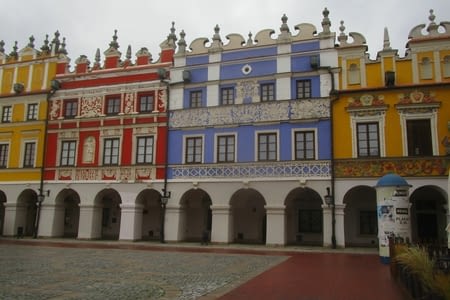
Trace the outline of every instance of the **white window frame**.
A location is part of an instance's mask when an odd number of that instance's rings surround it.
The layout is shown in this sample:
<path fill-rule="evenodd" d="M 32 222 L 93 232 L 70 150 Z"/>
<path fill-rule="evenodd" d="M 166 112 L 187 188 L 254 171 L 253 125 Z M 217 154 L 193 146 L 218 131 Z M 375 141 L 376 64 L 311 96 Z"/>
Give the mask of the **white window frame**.
<path fill-rule="evenodd" d="M 295 140 L 296 133 L 301 132 L 309 132 L 313 131 L 314 133 L 314 159 L 312 160 L 318 160 L 318 139 L 317 128 L 313 127 L 311 128 L 298 128 L 292 129 L 291 134 L 291 158 L 294 162 L 296 159 L 296 138 Z M 308 160 L 310 159 L 305 159 Z"/>
<path fill-rule="evenodd" d="M 136 135 L 134 136 L 133 145 L 133 164 L 138 165 L 154 165 L 155 163 L 156 152 L 157 136 L 154 134 L 143 134 L 141 135 Z M 152 162 L 138 163 L 137 159 L 138 143 L 138 139 L 141 138 L 148 138 L 150 137 L 154 138 L 153 139 L 152 152 Z"/>
<path fill-rule="evenodd" d="M 276 135 L 277 151 L 276 156 L 276 160 L 274 161 L 280 161 L 280 135 L 279 130 L 257 130 L 256 132 L 255 130 L 254 143 L 254 149 L 255 147 L 254 154 L 254 161 L 262 163 L 267 162 L 273 162 L 273 160 L 267 160 L 261 161 L 258 159 L 259 155 L 259 147 L 258 138 L 259 134 L 270 134 L 275 133 Z"/>
<path fill-rule="evenodd" d="M 205 147 L 205 136 L 201 134 L 196 134 L 192 135 L 187 135 L 183 136 L 183 140 L 182 159 L 182 163 L 188 165 L 194 165 L 194 163 L 187 163 L 186 160 L 186 155 L 187 139 L 192 138 L 201 138 L 202 140 L 202 145 L 201 162 L 199 163 L 203 164 L 204 163 Z"/>
<path fill-rule="evenodd" d="M 20 166 L 23 168 L 25 168 L 24 162 L 25 148 L 25 144 L 28 143 L 34 143 L 35 145 L 35 153 L 32 166 L 33 168 L 36 167 L 36 162 L 37 156 L 39 152 L 37 139 L 24 139 L 23 141 L 22 139 L 20 154 Z M 44 162 L 41 163 L 44 164 Z"/>
<path fill-rule="evenodd" d="M 107 167 L 116 167 L 121 166 L 122 150 L 122 137 L 120 136 L 105 136 L 101 138 L 100 153 L 99 152 L 100 156 L 99 165 Z M 105 165 L 104 162 L 104 154 L 105 140 L 107 140 L 108 139 L 118 139 L 119 141 L 119 148 L 118 159 L 118 163 L 117 165 L 111 164 Z"/>
<path fill-rule="evenodd" d="M 7 124 L 11 123 L 13 122 L 13 118 L 14 106 L 13 104 L 5 104 L 0 107 L 1 118 L 0 123 Z M 3 116 L 4 108 L 7 107 L 11 107 L 10 116 L 9 120 L 5 121 L 3 121 Z"/>
<path fill-rule="evenodd" d="M 219 162 L 218 159 L 217 154 L 218 146 L 218 138 L 222 136 L 234 136 L 234 155 L 235 153 L 234 162 L 232 163 L 236 163 L 238 161 L 237 154 L 238 156 L 237 149 L 238 151 L 237 143 L 238 145 L 237 133 L 235 132 L 225 133 L 227 132 L 223 132 L 219 133 L 216 133 L 214 137 L 214 162 L 217 163 L 225 163 L 223 162 Z M 231 162 L 226 162 L 229 163 Z"/>
<path fill-rule="evenodd" d="M 58 146 L 58 163 L 59 167 L 66 168 L 76 167 L 77 166 L 78 148 L 79 148 L 78 146 L 79 140 L 75 139 L 61 139 Z M 74 164 L 72 165 L 61 165 L 61 164 L 62 144 L 65 142 L 75 142 L 75 151 Z"/>
<path fill-rule="evenodd" d="M 430 124 L 432 143 L 432 147 L 433 155 L 439 155 L 439 145 L 437 127 L 438 129 L 437 118 L 437 110 L 433 108 L 433 111 L 424 113 L 416 113 L 400 112 L 400 121 L 402 137 L 402 144 L 403 156 L 408 157 L 408 147 L 407 130 L 407 126 L 406 124 L 408 120 L 430 120 Z"/>
<path fill-rule="evenodd" d="M 0 142 L 0 145 L 8 145 L 8 153 L 6 161 L 6 165 L 5 168 L 9 168 L 11 148 L 11 143 L 9 142 Z M 0 169 L 2 169 L 1 167 Z"/>
<path fill-rule="evenodd" d="M 379 114 L 374 116 L 357 116 L 351 115 L 350 119 L 350 123 L 352 135 L 352 158 L 362 158 L 358 156 L 358 149 L 357 126 L 358 123 L 378 123 L 379 135 L 379 145 L 380 157 L 386 157 L 385 130 L 385 113 L 384 111 Z M 366 158 L 371 158 L 370 156 Z"/>

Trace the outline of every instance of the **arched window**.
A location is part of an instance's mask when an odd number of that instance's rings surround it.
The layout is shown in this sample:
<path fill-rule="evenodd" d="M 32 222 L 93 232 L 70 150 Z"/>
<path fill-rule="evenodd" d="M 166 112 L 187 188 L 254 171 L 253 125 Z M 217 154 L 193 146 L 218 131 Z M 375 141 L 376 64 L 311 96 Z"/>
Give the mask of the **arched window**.
<path fill-rule="evenodd" d="M 351 64 L 349 68 L 348 75 L 348 80 L 349 84 L 360 84 L 360 70 L 358 65 L 356 64 Z"/>
<path fill-rule="evenodd" d="M 420 65 L 420 78 L 423 79 L 431 79 L 433 78 L 432 73 L 432 64 L 430 58 L 426 57 L 424 57 L 421 62 Z"/>

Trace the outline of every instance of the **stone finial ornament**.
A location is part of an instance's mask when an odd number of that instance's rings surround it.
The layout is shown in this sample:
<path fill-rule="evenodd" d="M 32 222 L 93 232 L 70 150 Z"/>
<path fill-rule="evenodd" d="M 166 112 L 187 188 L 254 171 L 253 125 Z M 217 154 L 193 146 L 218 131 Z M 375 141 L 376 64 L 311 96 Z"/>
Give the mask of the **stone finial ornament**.
<path fill-rule="evenodd" d="M 18 51 L 17 53 L 18 47 L 18 43 L 16 40 L 13 47 L 13 51 L 8 55 L 17 59 L 18 55 Z"/>
<path fill-rule="evenodd" d="M 110 48 L 114 48 L 116 51 L 120 47 L 117 41 L 118 38 L 117 33 L 117 29 L 114 30 L 114 35 L 112 36 L 113 40 L 109 43 Z"/>
<path fill-rule="evenodd" d="M 187 46 L 187 44 L 185 40 L 185 33 L 183 29 L 180 33 L 180 40 L 178 42 L 178 50 L 177 54 L 185 54 Z"/>
<path fill-rule="evenodd" d="M 427 27 L 424 23 L 416 26 L 410 30 L 408 37 L 411 40 L 420 39 L 424 39 L 432 37 L 441 36 L 450 36 L 450 22 L 440 22 L 438 25 L 435 21 L 436 16 L 435 16 L 433 8 L 429 10 L 430 14 L 428 18 L 430 22 Z M 424 34 L 422 30 L 426 28 L 428 34 Z M 439 29 L 444 29 L 441 31 L 437 30 Z M 408 42 L 407 47 L 409 47 L 408 44 Z"/>
<path fill-rule="evenodd" d="M 248 38 L 246 44 L 247 47 L 253 46 L 254 44 L 252 37 L 253 34 L 250 32 L 248 34 Z"/>
<path fill-rule="evenodd" d="M 34 48 L 35 45 L 34 44 L 35 39 L 33 35 L 32 34 L 29 38 L 29 42 L 27 46 L 30 48 Z"/>
<path fill-rule="evenodd" d="M 58 51 L 59 54 L 67 55 L 68 53 L 65 47 L 66 47 L 66 39 L 64 36 L 61 44 L 61 46 Z"/>
<path fill-rule="evenodd" d="M 340 25 L 339 27 L 340 33 L 338 37 L 338 41 L 341 43 L 346 43 L 348 39 L 348 36 L 344 33 L 346 28 L 344 25 L 344 21 L 342 20 L 340 21 Z"/>
<path fill-rule="evenodd" d="M 58 30 L 54 33 L 54 37 L 52 41 L 52 47 L 55 53 L 59 53 L 60 42 L 59 38 L 60 34 Z"/>
<path fill-rule="evenodd" d="M 323 19 L 321 23 L 323 29 L 322 34 L 329 34 L 330 32 L 331 22 L 328 16 L 329 16 L 329 11 L 326 6 L 322 12 L 323 16 Z"/>
<path fill-rule="evenodd" d="M 47 33 L 44 41 L 44 45 L 40 48 L 43 52 L 48 52 L 50 51 L 49 42 L 48 38 L 49 36 Z"/>
<path fill-rule="evenodd" d="M 212 38 L 212 42 L 209 52 L 217 52 L 222 50 L 222 46 L 223 46 L 220 34 L 220 28 L 217 23 L 216 26 L 214 28 L 214 34 Z"/>
<path fill-rule="evenodd" d="M 282 24 L 280 27 L 280 32 L 281 32 L 278 37 L 278 42 L 281 43 L 287 43 L 291 41 L 291 36 L 289 28 L 287 24 L 288 18 L 285 13 L 284 15 L 283 13 L 282 19 L 281 17 Z"/>
<path fill-rule="evenodd" d="M 4 54 L 5 50 L 4 48 L 5 42 L 2 40 L 0 40 L 0 53 Z"/>
<path fill-rule="evenodd" d="M 126 58 L 127 60 L 131 60 L 132 54 L 131 45 L 128 45 L 126 53 Z"/>
<path fill-rule="evenodd" d="M 388 30 L 387 26 L 386 28 L 385 26 L 384 31 L 383 46 L 383 50 L 390 50 L 392 49 L 390 45 L 390 40 Z"/>

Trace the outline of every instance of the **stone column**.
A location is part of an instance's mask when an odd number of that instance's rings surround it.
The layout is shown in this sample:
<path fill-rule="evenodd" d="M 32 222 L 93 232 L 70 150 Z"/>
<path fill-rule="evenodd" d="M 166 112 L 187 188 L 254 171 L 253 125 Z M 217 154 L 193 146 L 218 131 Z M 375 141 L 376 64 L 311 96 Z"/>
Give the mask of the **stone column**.
<path fill-rule="evenodd" d="M 345 225 L 344 224 L 345 218 L 345 214 L 344 210 L 346 205 L 344 204 L 338 204 L 336 205 L 335 206 L 335 231 L 336 243 L 337 247 L 341 247 L 341 248 L 345 247 L 345 229 L 344 231 Z"/>
<path fill-rule="evenodd" d="M 80 217 L 78 233 L 78 239 L 92 239 L 101 238 L 102 214 L 102 207 L 90 204 L 80 204 Z"/>
<path fill-rule="evenodd" d="M 180 222 L 181 208 L 177 205 L 167 205 L 166 207 L 165 218 L 165 224 L 164 228 L 165 230 L 164 234 L 165 238 L 165 241 L 179 241 L 180 239 L 180 231 L 179 233 L 180 228 L 179 224 Z"/>
<path fill-rule="evenodd" d="M 266 231 L 266 245 L 286 245 L 286 224 L 285 209 L 285 205 L 281 206 L 266 206 L 266 214 L 267 218 Z"/>
<path fill-rule="evenodd" d="M 38 236 L 47 237 L 60 237 L 64 235 L 64 206 L 60 205 L 53 204 L 47 203 L 44 201 L 41 206 L 40 219 L 38 230 Z"/>
<path fill-rule="evenodd" d="M 322 205 L 323 213 L 323 246 L 326 247 L 332 247 L 332 207 L 324 204 Z"/>
<path fill-rule="evenodd" d="M 5 236 L 13 236 L 17 234 L 17 227 L 21 226 L 25 226 L 21 224 L 19 226 L 18 222 L 17 217 L 19 211 L 26 209 L 26 208 L 20 206 L 19 207 L 17 203 L 4 203 L 5 211 L 4 221 L 3 234 Z"/>
<path fill-rule="evenodd" d="M 142 227 L 143 209 L 143 205 L 132 203 L 125 203 L 120 205 L 121 209 L 121 222 L 120 227 L 119 240 L 129 240 L 133 241 L 142 239 Z"/>
<path fill-rule="evenodd" d="M 211 242 L 216 243 L 229 243 L 233 240 L 231 235 L 232 233 L 231 226 L 232 225 L 231 218 L 231 210 L 229 205 L 215 205 L 211 207 L 212 213 L 212 223 Z"/>

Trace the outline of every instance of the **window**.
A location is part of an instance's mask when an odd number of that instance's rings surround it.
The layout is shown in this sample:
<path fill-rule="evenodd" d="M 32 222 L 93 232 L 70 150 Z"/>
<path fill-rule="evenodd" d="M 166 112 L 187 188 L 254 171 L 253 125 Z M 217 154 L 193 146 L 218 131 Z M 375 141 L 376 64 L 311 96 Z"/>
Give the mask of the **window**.
<path fill-rule="evenodd" d="M 258 161 L 273 161 L 277 159 L 277 137 L 276 133 L 266 133 L 262 134 L 258 134 Z"/>
<path fill-rule="evenodd" d="M 141 95 L 139 98 L 139 102 L 140 112 L 152 112 L 154 109 L 154 96 L 152 95 Z"/>
<path fill-rule="evenodd" d="M 360 226 L 359 230 L 361 235 L 376 235 L 377 233 L 378 228 L 377 221 L 377 215 L 376 211 L 360 211 Z"/>
<path fill-rule="evenodd" d="M 231 135 L 227 135 L 229 136 L 219 136 L 217 140 L 217 162 L 221 163 L 228 162 L 234 162 L 235 160 L 235 136 Z"/>
<path fill-rule="evenodd" d="M 38 114 L 38 104 L 36 103 L 31 103 L 33 104 L 28 104 L 27 109 L 27 120 L 37 120 Z"/>
<path fill-rule="evenodd" d="M 408 156 L 429 156 L 433 155 L 432 143 L 431 128 L 429 119 L 421 119 L 417 120 L 406 120 L 407 134 Z"/>
<path fill-rule="evenodd" d="M 201 163 L 202 161 L 202 138 L 200 137 L 191 137 L 186 139 L 186 141 L 185 162 L 188 164 Z"/>
<path fill-rule="evenodd" d="M 75 164 L 76 143 L 76 141 L 63 141 L 62 144 L 61 149 L 60 166 L 74 166 Z"/>
<path fill-rule="evenodd" d="M 106 100 L 106 114 L 109 115 L 115 115 L 119 113 L 120 111 L 120 98 L 118 97 L 112 97 L 107 99 Z"/>
<path fill-rule="evenodd" d="M 358 65 L 356 64 L 351 64 L 348 71 L 348 83 L 351 84 L 360 84 L 361 82 L 360 69 Z"/>
<path fill-rule="evenodd" d="M 136 164 L 149 164 L 153 163 L 153 148 L 154 140 L 153 136 L 148 136 L 150 137 L 138 137 L 137 140 Z"/>
<path fill-rule="evenodd" d="M 295 158 L 296 160 L 300 160 L 315 159 L 315 136 L 314 131 L 298 131 L 300 132 L 295 132 Z"/>
<path fill-rule="evenodd" d="M 192 108 L 197 108 L 202 106 L 202 91 L 200 90 L 196 91 L 192 91 L 190 92 L 189 107 Z"/>
<path fill-rule="evenodd" d="M 34 167 L 36 145 L 35 142 L 26 142 L 24 146 L 24 152 L 23 163 L 23 167 L 27 168 L 28 167 Z"/>
<path fill-rule="evenodd" d="M 221 91 L 221 105 L 229 105 L 234 104 L 234 88 L 232 87 L 228 87 L 226 88 L 222 88 Z"/>
<path fill-rule="evenodd" d="M 7 144 L 0 144 L 0 168 L 7 168 L 8 159 L 9 151 L 9 145 Z"/>
<path fill-rule="evenodd" d="M 78 112 L 78 101 L 76 100 L 67 100 L 65 101 L 64 102 L 64 117 L 67 118 L 73 118 L 77 116 Z"/>
<path fill-rule="evenodd" d="M 298 80 L 297 83 L 297 99 L 311 98 L 311 80 Z"/>
<path fill-rule="evenodd" d="M 12 120 L 12 106 L 3 106 L 2 109 L 2 123 L 10 123 Z"/>
<path fill-rule="evenodd" d="M 275 99 L 275 86 L 273 83 L 269 83 L 267 84 L 261 84 L 260 89 L 261 102 L 267 101 L 271 101 Z"/>
<path fill-rule="evenodd" d="M 443 76 L 446 78 L 450 77 L 450 56 L 448 55 L 444 57 L 443 62 Z"/>
<path fill-rule="evenodd" d="M 321 233 L 322 231 L 322 212 L 321 210 L 311 209 L 300 209 L 298 212 L 298 232 L 305 233 Z"/>
<path fill-rule="evenodd" d="M 110 139 L 105 139 L 104 142 L 103 161 L 103 165 L 118 165 L 119 159 L 119 139 L 117 138 L 112 138 Z"/>
<path fill-rule="evenodd" d="M 376 157 L 380 156 L 379 137 L 378 125 L 377 121 L 372 123 L 357 123 L 357 137 L 358 157 Z"/>
<path fill-rule="evenodd" d="M 423 79 L 432 79 L 433 75 L 432 73 L 433 69 L 432 68 L 432 64 L 430 58 L 426 57 L 424 57 L 421 62 L 420 65 L 420 78 Z"/>

